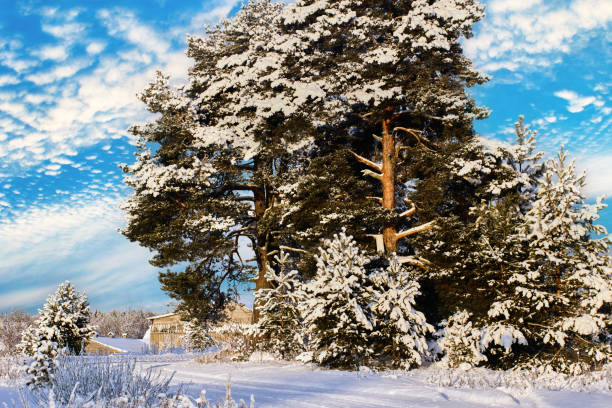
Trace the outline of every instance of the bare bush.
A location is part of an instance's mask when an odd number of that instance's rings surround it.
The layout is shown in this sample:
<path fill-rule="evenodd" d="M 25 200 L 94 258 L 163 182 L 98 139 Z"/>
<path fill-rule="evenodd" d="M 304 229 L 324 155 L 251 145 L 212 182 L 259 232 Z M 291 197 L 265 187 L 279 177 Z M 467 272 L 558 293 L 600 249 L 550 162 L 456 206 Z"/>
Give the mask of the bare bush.
<path fill-rule="evenodd" d="M 110 312 L 103 312 L 97 311 L 91 314 L 91 323 L 100 336 L 111 337 L 125 337 L 142 339 L 150 325 L 150 321 L 146 318 L 154 316 L 154 313 L 138 310 L 118 311 L 114 310 Z"/>
<path fill-rule="evenodd" d="M 21 340 L 22 332 L 29 326 L 33 325 L 35 321 L 35 317 L 23 311 L 17 310 L 0 313 L 0 355 L 14 355 L 18 354 L 17 347 Z"/>

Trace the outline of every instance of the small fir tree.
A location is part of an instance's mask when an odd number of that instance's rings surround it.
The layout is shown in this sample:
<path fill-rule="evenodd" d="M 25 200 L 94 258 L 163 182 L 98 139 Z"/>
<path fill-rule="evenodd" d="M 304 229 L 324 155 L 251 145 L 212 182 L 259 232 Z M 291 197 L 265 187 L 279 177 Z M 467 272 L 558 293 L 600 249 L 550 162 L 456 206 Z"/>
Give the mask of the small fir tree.
<path fill-rule="evenodd" d="M 33 358 L 26 368 L 26 372 L 30 375 L 29 383 L 38 384 L 49 380 L 59 350 L 72 354 L 79 354 L 85 345 L 86 341 L 93 337 L 95 331 L 89 324 L 89 307 L 87 298 L 84 294 L 78 293 L 70 282 L 66 281 L 59 286 L 55 294 L 50 295 L 39 314 L 35 327 L 30 326 L 23 334 L 20 351 L 25 355 Z"/>
<path fill-rule="evenodd" d="M 403 267 L 397 256 L 393 255 L 388 267 L 375 273 L 370 279 L 374 282 L 375 300 L 371 305 L 371 309 L 375 317 L 375 331 L 373 335 L 373 341 L 377 357 L 383 365 L 406 369 L 421 365 L 423 357 L 428 354 L 427 335 L 433 332 L 433 327 L 427 323 L 424 314 L 415 309 L 415 297 L 420 296 L 420 287 L 418 283 L 410 278 L 408 271 Z"/>
<path fill-rule="evenodd" d="M 530 244 L 530 255 L 524 272 L 513 277 L 516 284 L 517 299 L 512 304 L 514 313 L 519 315 L 523 324 L 528 328 L 528 341 L 537 346 L 537 353 L 523 360 L 524 365 L 573 373 L 578 373 L 609 361 L 612 350 L 608 340 L 610 324 L 610 306 L 612 302 L 611 267 L 608 251 L 610 243 L 605 228 L 594 223 L 599 217 L 598 212 L 605 207 L 600 197 L 593 206 L 585 204 L 585 197 L 581 191 L 585 185 L 585 174 L 577 175 L 574 161 L 567 163 L 567 155 L 562 148 L 556 159 L 547 161 L 547 169 L 538 193 L 538 197 L 527 217 L 527 231 Z M 595 239 L 594 234 L 603 234 L 603 238 Z"/>
<path fill-rule="evenodd" d="M 444 355 L 441 361 L 450 367 L 461 367 L 466 366 L 474 367 L 487 360 L 487 357 L 482 353 L 481 342 L 481 337 L 482 331 L 478 328 L 473 326 L 470 313 L 465 310 L 461 310 L 456 312 L 446 320 L 443 320 L 440 324 L 441 328 L 436 333 L 437 339 L 437 346 Z"/>
<path fill-rule="evenodd" d="M 303 297 L 301 290 L 301 284 L 297 270 L 288 270 L 288 253 L 282 252 L 274 258 L 280 266 L 279 272 L 269 269 L 266 276 L 272 287 L 258 290 L 255 294 L 256 301 L 261 305 L 260 318 L 257 324 L 257 344 L 260 349 L 271 352 L 280 358 L 291 359 L 304 351 L 303 330 L 302 320 L 299 311 L 298 306 Z"/>
<path fill-rule="evenodd" d="M 205 325 L 195 320 L 190 320 L 185 323 L 184 328 L 185 332 L 183 339 L 186 350 L 192 352 L 192 351 L 199 352 L 203 351 L 210 347 L 214 346 L 216 343 L 209 334 Z"/>
<path fill-rule="evenodd" d="M 325 241 L 317 258 L 317 272 L 314 278 L 305 285 L 305 299 L 300 305 L 311 348 L 315 353 L 315 360 L 324 366 L 357 369 L 360 365 L 369 364 L 373 353 L 371 346 L 371 336 L 374 329 L 372 316 L 369 307 L 375 296 L 369 282 L 365 267 L 369 260 L 357 246 L 352 237 L 342 232 Z"/>

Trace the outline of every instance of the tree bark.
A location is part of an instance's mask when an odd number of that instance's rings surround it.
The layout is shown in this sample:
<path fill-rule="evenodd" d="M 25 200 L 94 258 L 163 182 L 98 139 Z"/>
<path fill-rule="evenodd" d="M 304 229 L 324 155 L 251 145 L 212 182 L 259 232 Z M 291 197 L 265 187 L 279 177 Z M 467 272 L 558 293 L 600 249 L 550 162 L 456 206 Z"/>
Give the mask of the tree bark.
<path fill-rule="evenodd" d="M 267 233 L 257 232 L 256 235 L 256 242 L 255 255 L 258 268 L 258 275 L 255 281 L 255 290 L 270 288 L 271 287 L 270 282 L 266 279 L 265 274 L 269 267 Z M 255 218 L 258 220 L 262 219 L 265 213 L 267 206 L 266 194 L 265 187 L 253 189 Z M 259 306 L 254 302 L 253 309 L 253 323 L 257 322 L 259 318 Z"/>
<path fill-rule="evenodd" d="M 387 114 L 382 121 L 382 191 L 382 203 L 383 207 L 391 211 L 395 211 L 395 182 L 396 172 L 395 137 L 391 128 L 391 115 Z M 397 242 L 396 238 L 397 229 L 394 224 L 390 224 L 383 227 L 383 239 L 386 252 L 390 254 L 397 251 Z"/>

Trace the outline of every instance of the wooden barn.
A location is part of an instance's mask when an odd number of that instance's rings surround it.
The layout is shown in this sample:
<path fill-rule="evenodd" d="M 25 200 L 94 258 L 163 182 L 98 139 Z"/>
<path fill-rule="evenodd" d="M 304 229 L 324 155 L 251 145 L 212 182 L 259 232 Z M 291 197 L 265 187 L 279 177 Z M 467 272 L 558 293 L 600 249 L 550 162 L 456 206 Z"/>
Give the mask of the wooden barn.
<path fill-rule="evenodd" d="M 151 322 L 150 333 L 150 345 L 162 350 L 170 348 L 179 347 L 183 345 L 183 337 L 185 333 L 184 323 L 178 313 L 170 313 L 148 318 Z M 252 310 L 240 304 L 232 303 L 226 310 L 227 320 L 220 324 L 230 322 L 235 323 L 248 324 L 252 322 Z"/>

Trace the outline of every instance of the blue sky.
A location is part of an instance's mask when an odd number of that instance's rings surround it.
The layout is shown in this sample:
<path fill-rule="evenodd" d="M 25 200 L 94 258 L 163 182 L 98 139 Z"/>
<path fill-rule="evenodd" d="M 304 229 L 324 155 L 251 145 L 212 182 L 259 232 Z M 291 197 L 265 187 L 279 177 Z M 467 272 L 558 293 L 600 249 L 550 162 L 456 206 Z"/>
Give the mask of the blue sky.
<path fill-rule="evenodd" d="M 189 61 L 185 56 L 185 35 L 202 32 L 202 25 L 215 22 L 235 10 L 236 0 L 32 1 L 5 1 L 0 12 L 0 311 L 17 307 L 35 311 L 59 282 L 68 279 L 87 292 L 94 309 L 139 307 L 163 312 L 169 300 L 159 289 L 156 270 L 148 264 L 149 251 L 129 242 L 116 231 L 125 223 L 119 205 L 129 192 L 124 188 L 118 164 L 133 162 L 134 145 L 127 132 L 129 125 L 149 119 L 137 97 L 158 68 L 179 81 L 186 76 Z M 479 68 L 493 76 L 490 83 L 472 91 L 478 102 L 492 108 L 492 117 L 477 124 L 477 130 L 486 137 L 513 140 L 513 123 L 521 113 L 539 134 L 539 148 L 552 155 L 563 143 L 581 167 L 589 172 L 588 196 L 612 195 L 612 3 L 607 0 L 571 0 L 550 2 L 545 0 L 487 0 L 487 18 L 476 27 L 475 37 L 465 43 L 465 50 Z M 601 221 L 612 231 L 612 210 L 606 210 Z"/>

